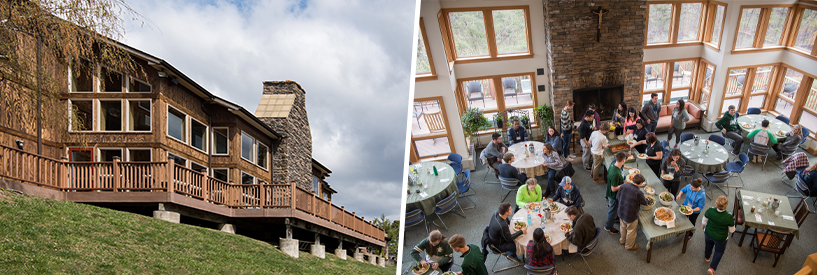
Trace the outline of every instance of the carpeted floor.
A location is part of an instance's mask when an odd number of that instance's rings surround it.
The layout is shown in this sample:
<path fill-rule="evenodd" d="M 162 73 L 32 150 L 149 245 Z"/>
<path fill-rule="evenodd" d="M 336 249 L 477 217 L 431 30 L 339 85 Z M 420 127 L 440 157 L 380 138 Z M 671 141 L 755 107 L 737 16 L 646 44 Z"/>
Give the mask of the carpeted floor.
<path fill-rule="evenodd" d="M 697 233 L 692 238 L 685 254 L 680 253 L 684 242 L 681 237 L 661 241 L 654 244 L 651 263 L 646 263 L 646 240 L 639 228 L 636 243 L 642 247 L 635 251 L 627 251 L 618 242 L 619 236 L 602 231 L 596 251 L 602 254 L 591 254 L 586 261 L 595 274 L 705 274 L 709 264 L 704 261 L 704 235 L 701 226 L 702 214 L 696 222 Z M 750 245 L 751 236 L 747 236 L 741 248 L 737 246 L 739 235 L 729 239 L 725 253 L 718 267 L 717 274 L 793 274 L 801 268 L 807 255 L 817 252 L 817 215 L 811 213 L 800 228 L 800 239 L 796 238 L 773 269 L 774 255 L 763 252 L 759 254 L 756 262 L 752 263 L 753 251 Z M 428 217 L 429 230 L 440 229 L 446 237 L 461 233 L 470 243 L 479 245 L 483 230 L 500 202 L 501 196 L 505 194 L 499 184 L 484 184 L 483 177 L 489 181 L 496 179 L 482 164 L 477 164 L 477 170 L 471 174 L 472 187 L 478 193 L 470 198 L 477 203 L 476 208 L 464 210 L 466 218 L 450 213 L 441 217 L 448 228 L 447 232 L 431 222 L 441 223 L 435 215 Z M 761 164 L 749 163 L 742 175 L 746 190 L 782 195 L 789 191 L 793 183 L 786 184 L 781 181 L 781 169 L 769 162 L 761 172 Z M 586 202 L 585 211 L 593 216 L 597 227 L 603 227 L 606 217 L 605 183 L 593 183 L 589 173 L 579 165 L 573 165 L 577 172 L 572 178 L 574 183 L 578 185 Z M 405 229 L 401 271 L 414 262 L 410 255 L 413 246 L 427 236 L 425 226 L 419 225 Z M 570 255 L 565 259 L 557 255 L 556 268 L 560 274 L 585 274 L 569 265 L 588 270 L 581 258 L 574 258 Z M 499 273 L 502 274 L 526 274 L 522 266 Z M 486 264 L 490 273 L 497 256 L 489 253 Z M 725 194 L 713 186 L 707 188 L 707 193 L 715 197 Z M 502 257 L 496 265 L 496 269 L 512 265 L 510 261 Z M 726 209 L 731 212 L 735 188 L 729 188 L 730 206 Z M 456 251 L 454 271 L 462 271 L 458 265 L 462 260 Z M 711 134 L 700 130 L 687 131 L 705 138 Z M 464 207 L 473 205 L 468 199 L 460 199 L 459 203 Z M 800 198 L 788 198 L 793 209 Z M 504 201 L 513 203 L 516 194 L 511 194 Z M 714 200 L 707 200 L 705 209 L 714 206 Z M 658 135 L 660 140 L 666 140 L 666 132 Z M 740 178 L 731 178 L 730 182 L 739 184 Z M 817 161 L 817 157 L 809 155 L 810 163 Z M 546 183 L 546 178 L 538 177 L 540 183 Z M 770 161 L 780 163 L 771 156 Z M 642 163 L 641 168 L 647 167 Z"/>

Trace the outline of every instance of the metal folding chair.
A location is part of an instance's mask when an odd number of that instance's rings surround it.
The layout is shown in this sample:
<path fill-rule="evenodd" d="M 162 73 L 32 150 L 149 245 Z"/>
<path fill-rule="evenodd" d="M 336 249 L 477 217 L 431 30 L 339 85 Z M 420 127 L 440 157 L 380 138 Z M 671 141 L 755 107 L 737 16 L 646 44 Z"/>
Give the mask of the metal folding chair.
<path fill-rule="evenodd" d="M 416 209 L 414 210 L 406 213 L 405 216 L 405 228 L 417 225 L 421 223 L 425 225 L 427 232 L 428 235 L 429 231 L 426 219 L 424 214 L 421 209 Z"/>
<path fill-rule="evenodd" d="M 742 185 L 740 186 L 731 186 L 727 185 L 726 187 L 730 187 L 741 188 L 745 186 L 745 184 L 742 180 L 742 178 L 740 175 L 745 169 L 745 167 L 749 160 L 748 156 L 744 153 L 740 153 L 737 161 L 728 163 L 727 162 L 726 169 L 730 174 L 730 176 L 736 176 L 740 178 Z"/>
<path fill-rule="evenodd" d="M 723 172 L 710 173 L 705 175 L 708 184 L 713 183 L 715 187 L 716 187 L 722 191 L 728 197 L 729 193 L 728 192 L 728 186 L 726 186 L 726 182 L 729 180 L 730 176 L 730 172 L 726 171 L 721 171 Z M 723 183 L 726 188 L 726 192 L 720 185 L 719 187 L 718 183 Z M 708 199 L 711 200 L 711 196 L 708 196 Z"/>
<path fill-rule="evenodd" d="M 500 176 L 499 178 L 501 186 L 504 189 L 509 191 L 502 197 L 501 202 L 504 201 L 511 192 L 516 192 L 518 189 L 519 180 L 516 178 L 505 178 Z M 502 195 L 501 192 L 500 195 Z"/>
<path fill-rule="evenodd" d="M 489 244 L 489 250 L 492 254 L 497 255 L 497 258 L 491 269 L 493 273 L 497 273 L 511 269 L 521 266 L 521 264 L 511 261 L 516 264 L 509 267 L 504 268 L 497 270 L 495 269 L 499 259 L 503 257 L 508 258 L 510 257 L 508 253 L 506 252 L 500 252 L 493 244 Z"/>
<path fill-rule="evenodd" d="M 572 266 L 572 263 L 567 263 L 572 267 L 580 271 L 584 272 L 588 274 L 592 274 L 592 269 L 587 262 L 585 258 L 594 253 L 601 255 L 603 253 L 593 251 L 597 245 L 600 234 L 600 228 L 597 227 L 595 237 L 583 248 L 577 253 L 582 258 L 589 270 L 590 271 L 585 271 L 576 267 Z"/>
<path fill-rule="evenodd" d="M 436 204 L 434 211 L 438 218 L 447 232 L 447 227 L 441 218 L 441 215 L 451 212 L 455 214 L 459 215 L 465 218 L 463 209 L 459 205 L 457 200 L 458 196 L 458 192 L 456 191 Z M 460 209 L 463 214 L 461 215 L 451 210 L 454 210 L 454 206 L 460 207 Z M 433 222 L 435 225 L 437 223 Z"/>
<path fill-rule="evenodd" d="M 460 193 L 459 198 L 465 198 L 469 200 L 473 205 L 474 206 L 463 208 L 464 209 L 471 209 L 475 208 L 476 203 L 472 200 L 470 198 L 471 195 L 475 195 L 476 191 L 470 188 L 471 183 L 470 178 L 470 170 L 465 170 L 463 174 L 465 175 L 465 179 L 461 181 L 456 183 L 459 193 Z M 466 194 L 470 191 L 474 191 L 470 194 Z"/>
<path fill-rule="evenodd" d="M 753 142 L 750 145 L 749 153 L 750 153 L 757 156 L 762 156 L 764 160 L 763 165 L 761 171 L 763 171 L 765 167 L 765 165 L 768 159 L 769 147 L 768 145 L 760 144 Z"/>

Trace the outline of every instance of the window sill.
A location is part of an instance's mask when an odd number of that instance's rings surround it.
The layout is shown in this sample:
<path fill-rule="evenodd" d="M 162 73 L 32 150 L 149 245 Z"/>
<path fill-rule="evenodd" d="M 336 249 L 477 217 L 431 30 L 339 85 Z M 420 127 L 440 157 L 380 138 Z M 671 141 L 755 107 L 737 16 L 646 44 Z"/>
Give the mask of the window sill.
<path fill-rule="evenodd" d="M 644 49 L 662 48 L 673 47 L 697 46 L 703 45 L 703 43 L 699 41 L 693 41 L 689 42 L 667 43 L 659 43 L 649 44 L 645 45 Z"/>
<path fill-rule="evenodd" d="M 456 59 L 455 62 L 459 64 L 475 63 L 482 62 L 500 61 L 507 60 L 523 59 L 528 58 L 533 58 L 534 55 L 531 53 L 520 53 L 516 54 L 506 54 L 495 57 L 486 56 L 472 57 L 465 57 Z"/>
<path fill-rule="evenodd" d="M 713 44 L 715 43 L 704 42 L 703 45 L 711 49 L 717 51 L 715 52 L 719 52 L 719 45 Z"/>
<path fill-rule="evenodd" d="M 791 47 L 787 47 L 786 50 L 793 53 L 809 58 L 813 60 L 817 61 L 817 56 L 813 56 L 799 49 L 798 49 Z"/>
<path fill-rule="evenodd" d="M 772 46 L 774 47 L 755 48 L 735 49 L 733 49 L 731 53 L 734 54 L 754 53 L 761 52 L 778 51 L 782 51 L 786 49 L 788 47 L 782 46 Z"/>
<path fill-rule="evenodd" d="M 415 75 L 415 82 L 424 81 L 437 80 L 437 75 L 434 75 L 424 74 L 422 75 Z"/>

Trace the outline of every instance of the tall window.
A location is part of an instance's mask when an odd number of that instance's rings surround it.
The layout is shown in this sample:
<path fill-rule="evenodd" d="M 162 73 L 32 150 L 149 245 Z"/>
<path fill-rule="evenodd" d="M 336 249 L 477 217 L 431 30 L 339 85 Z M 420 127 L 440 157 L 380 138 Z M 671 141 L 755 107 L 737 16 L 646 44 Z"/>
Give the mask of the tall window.
<path fill-rule="evenodd" d="M 71 131 L 93 131 L 94 119 L 94 113 L 93 100 L 81 100 L 74 99 L 70 100 L 71 110 Z"/>
<path fill-rule="evenodd" d="M 782 115 L 789 117 L 791 116 L 794 105 L 796 95 L 799 88 L 804 79 L 803 73 L 788 67 L 783 67 L 784 74 L 782 84 L 775 105 L 774 110 Z"/>
<path fill-rule="evenodd" d="M 754 43 L 754 38 L 758 28 L 758 23 L 760 18 L 761 8 L 745 8 L 741 10 L 741 14 L 736 37 L 735 48 L 748 48 L 753 47 Z"/>
<path fill-rule="evenodd" d="M 817 10 L 811 8 L 807 8 L 803 10 L 802 16 L 797 29 L 795 39 L 793 46 L 796 49 L 803 51 L 812 55 L 817 55 L 814 51 L 815 37 L 817 37 Z"/>
<path fill-rule="evenodd" d="M 72 65 L 69 72 L 71 81 L 70 84 L 70 91 L 76 93 L 89 93 L 94 91 L 93 76 L 96 71 L 96 67 L 87 60 L 81 58 L 73 60 Z"/>
<path fill-rule="evenodd" d="M 703 3 L 698 2 L 696 3 L 674 3 L 648 4 L 647 36 L 646 43 L 648 45 L 675 44 L 681 42 L 697 42 L 701 41 L 701 23 L 703 7 Z"/>
<path fill-rule="evenodd" d="M 128 131 L 144 131 L 148 132 L 151 131 L 151 115 L 152 111 L 151 104 L 151 100 L 140 100 L 128 99 Z"/>
<path fill-rule="evenodd" d="M 433 98 L 415 99 L 412 111 L 411 147 L 410 158 L 412 162 L 418 162 L 422 159 L 437 158 L 443 158 L 453 151 L 445 108 L 441 97 L 435 97 Z"/>
<path fill-rule="evenodd" d="M 429 48 L 427 36 L 425 29 L 423 18 L 421 17 L 419 20 L 419 26 L 416 62 L 416 73 L 415 71 L 416 80 L 421 80 L 436 79 L 436 73 L 433 62 L 431 54 Z"/>
<path fill-rule="evenodd" d="M 258 142 L 257 147 L 257 155 L 256 164 L 261 167 L 265 169 L 268 167 L 268 147 Z"/>
<path fill-rule="evenodd" d="M 254 139 L 246 133 L 242 132 L 241 137 L 241 156 L 242 158 L 251 162 L 254 162 L 254 154 L 253 156 L 254 148 Z"/>
<path fill-rule="evenodd" d="M 708 107 L 711 97 L 712 86 L 714 81 L 715 75 L 715 65 L 711 64 L 702 59 L 701 64 L 706 66 L 703 70 L 702 75 L 699 76 L 703 78 L 703 80 L 701 83 L 700 93 L 694 101 L 698 103 L 702 110 L 707 111 Z"/>
<path fill-rule="evenodd" d="M 709 29 L 708 29 L 706 37 L 704 41 L 715 48 L 720 48 L 720 42 L 722 34 L 725 15 L 724 17 L 726 6 L 721 4 L 713 4 L 715 3 L 709 5 L 710 7 L 707 25 Z"/>
<path fill-rule="evenodd" d="M 206 152 L 207 148 L 207 126 L 200 122 L 196 120 L 191 118 L 190 123 L 191 127 L 190 132 L 191 134 L 190 145 L 195 148 Z"/>
<path fill-rule="evenodd" d="M 185 143 L 187 142 L 186 135 L 187 131 L 186 130 L 187 126 L 186 119 L 186 115 L 180 111 L 168 105 L 167 112 L 168 116 L 167 121 L 167 135 Z"/>
<path fill-rule="evenodd" d="M 779 7 L 777 8 L 771 8 L 769 16 L 769 20 L 767 26 L 763 43 L 763 47 L 772 46 L 778 46 L 781 44 L 782 38 L 786 24 L 786 20 L 788 16 L 789 12 L 789 8 L 783 7 Z"/>
<path fill-rule="evenodd" d="M 668 104 L 672 104 L 678 100 L 682 99 L 686 101 L 689 100 L 697 64 L 697 60 L 682 60 L 678 61 L 658 62 L 644 64 L 644 71 L 642 91 L 642 105 L 651 99 L 651 93 L 657 93 L 660 101 Z"/>
<path fill-rule="evenodd" d="M 529 11 L 527 6 L 518 6 L 514 7 L 495 7 L 456 9 L 445 10 L 448 35 L 452 37 L 455 60 L 467 60 L 492 59 L 525 55 L 531 56 L 530 26 Z"/>
<path fill-rule="evenodd" d="M 729 74 L 727 80 L 721 112 L 725 112 L 731 104 L 736 106 L 739 112 L 744 112 L 749 108 L 757 108 L 766 109 L 767 98 L 771 91 L 771 86 L 777 71 L 777 66 L 771 65 L 765 66 L 735 67 L 729 69 Z"/>
<path fill-rule="evenodd" d="M 101 66 L 100 71 L 100 86 L 101 84 L 100 91 L 107 92 L 112 92 L 121 93 L 123 90 L 123 78 L 121 73 L 112 70 L 104 66 Z"/>
<path fill-rule="evenodd" d="M 660 43 L 669 43 L 670 41 L 672 9 L 673 4 L 650 4 L 649 7 L 647 39 L 647 44 Z"/>
<path fill-rule="evenodd" d="M 229 149 L 228 128 L 226 127 L 213 127 L 213 155 L 229 155 Z"/>
<path fill-rule="evenodd" d="M 313 187 L 312 191 L 317 194 L 320 193 L 320 182 L 319 178 L 313 175 L 312 180 Z"/>
<path fill-rule="evenodd" d="M 269 151 L 267 146 L 248 134 L 242 131 L 241 136 L 241 154 L 242 158 L 250 162 L 255 164 L 263 169 L 268 170 L 268 155 Z"/>
<path fill-rule="evenodd" d="M 681 42 L 688 41 L 699 41 L 698 37 L 701 19 L 702 9 L 703 3 L 682 3 L 679 23 L 678 37 L 677 41 Z"/>
<path fill-rule="evenodd" d="M 799 119 L 799 123 L 804 126 L 813 131 L 817 129 L 817 81 L 812 80 L 812 84 L 809 90 Z"/>
<path fill-rule="evenodd" d="M 484 116 L 496 126 L 494 119 L 495 115 L 511 108 L 526 113 L 532 124 L 533 122 L 533 110 L 536 100 L 535 85 L 532 74 L 493 76 L 481 78 L 472 78 L 459 80 L 458 94 L 462 100 L 458 101 L 462 112 L 467 108 L 476 108 L 482 110 Z M 504 129 L 508 127 L 508 123 L 504 123 L 510 118 L 503 114 L 502 119 L 503 123 L 502 128 Z"/>
<path fill-rule="evenodd" d="M 790 15 L 790 8 L 783 6 L 745 6 L 741 10 L 739 25 L 738 25 L 734 49 L 755 49 L 782 46 L 784 35 L 788 29 L 787 27 Z"/>
<path fill-rule="evenodd" d="M 767 96 L 769 94 L 771 82 L 774 76 L 775 66 L 764 66 L 751 69 L 754 75 L 752 82 L 752 86 L 748 88 L 749 92 L 749 99 L 746 108 L 764 108 Z"/>

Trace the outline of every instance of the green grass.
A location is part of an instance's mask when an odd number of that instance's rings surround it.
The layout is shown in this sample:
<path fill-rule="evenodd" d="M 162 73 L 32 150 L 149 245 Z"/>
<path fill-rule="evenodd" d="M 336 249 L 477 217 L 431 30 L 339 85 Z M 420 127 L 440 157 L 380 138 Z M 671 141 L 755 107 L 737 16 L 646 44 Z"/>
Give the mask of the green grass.
<path fill-rule="evenodd" d="M 383 268 L 351 260 L 341 260 L 328 252 L 324 260 L 302 252 L 299 259 L 294 259 L 281 252 L 271 244 L 245 237 L 199 227 L 170 223 L 149 217 L 82 204 L 52 200 L 14 193 L 0 188 L 0 269 L 5 274 L 42 274 L 65 273 L 88 274 L 262 274 L 395 274 L 395 266 Z"/>

